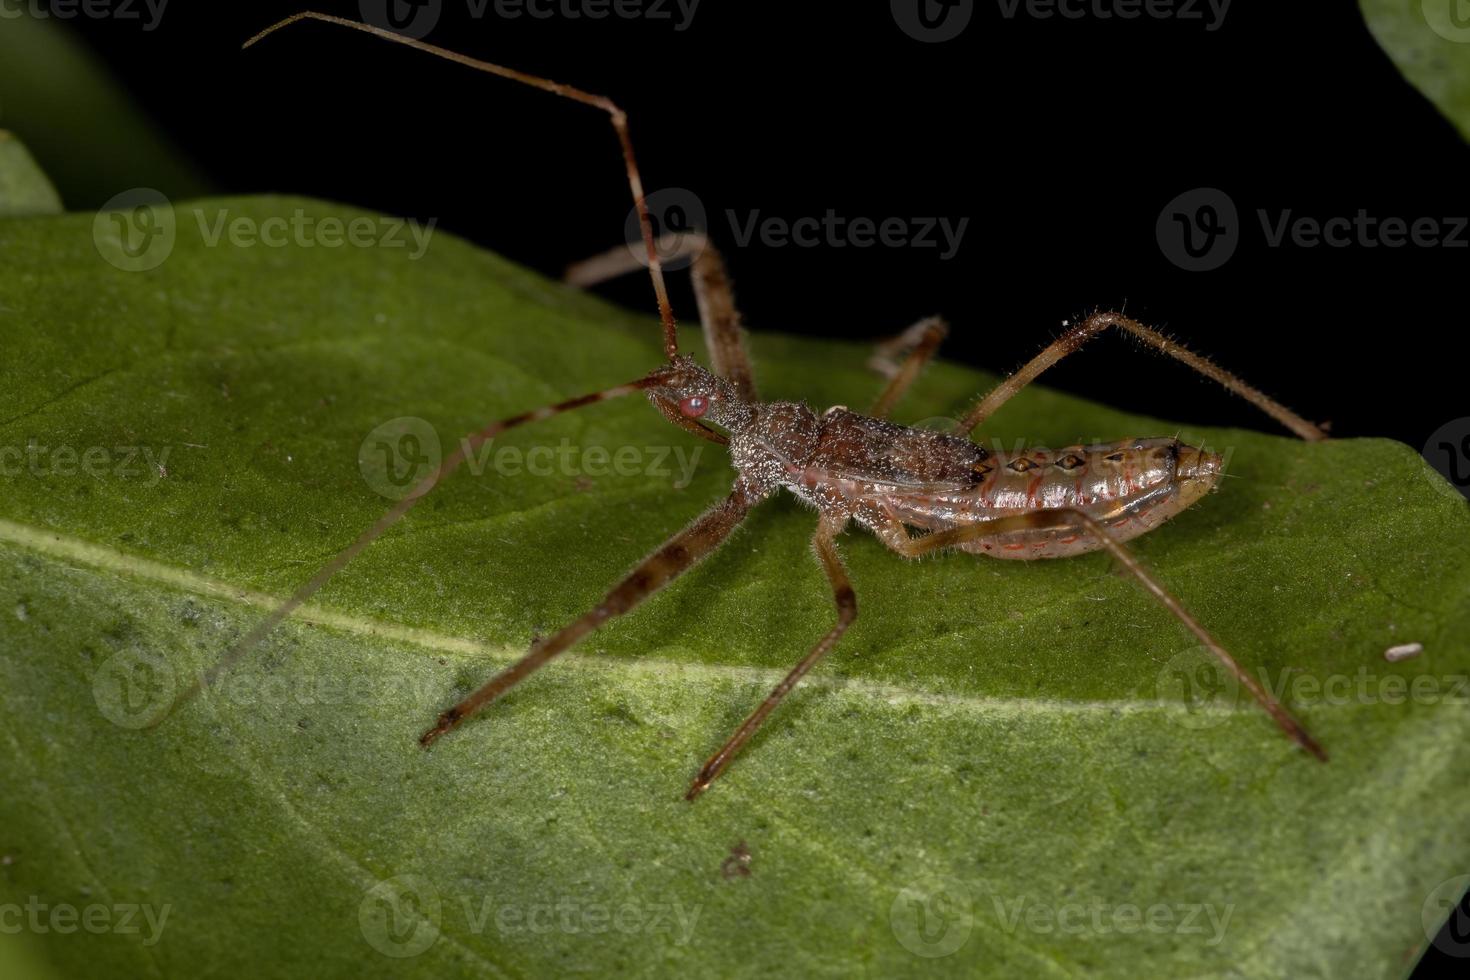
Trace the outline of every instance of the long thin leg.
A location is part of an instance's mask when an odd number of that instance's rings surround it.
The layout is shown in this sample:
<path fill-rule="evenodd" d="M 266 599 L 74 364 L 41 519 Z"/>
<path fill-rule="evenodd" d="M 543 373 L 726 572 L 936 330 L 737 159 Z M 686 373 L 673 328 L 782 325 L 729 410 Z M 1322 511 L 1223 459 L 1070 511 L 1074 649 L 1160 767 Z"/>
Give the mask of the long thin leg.
<path fill-rule="evenodd" d="M 924 367 L 933 356 L 948 333 L 949 326 L 941 317 L 933 316 L 915 323 L 896 336 L 879 343 L 872 358 L 868 362 L 869 366 L 890 380 L 868 413 L 873 417 L 885 419 L 918 377 Z"/>
<path fill-rule="evenodd" d="M 638 215 L 648 261 L 647 266 L 652 281 L 663 330 L 665 354 L 671 361 L 678 352 L 676 324 L 668 298 L 661 264 L 656 250 L 651 221 L 627 123 L 626 113 L 610 99 L 544 78 L 473 58 L 369 24 L 313 11 L 304 11 L 286 18 L 268 27 L 246 41 L 241 47 L 248 48 L 275 32 L 305 20 L 313 20 L 359 31 L 481 71 L 524 84 L 607 112 L 618 137 L 624 160 L 626 175 Z"/>
<path fill-rule="evenodd" d="M 227 651 L 215 665 L 207 670 L 177 697 L 173 707 L 177 708 L 214 682 L 219 676 L 249 653 L 277 626 L 308 600 L 355 557 L 399 521 L 431 490 L 456 470 L 477 448 L 507 430 L 524 424 L 543 420 L 558 414 L 655 386 L 663 378 L 665 369 L 661 368 L 643 379 L 588 394 L 494 422 L 462 439 L 456 449 L 445 457 L 438 468 L 419 482 L 399 501 L 292 593 L 290 597 L 258 623 Z"/>
<path fill-rule="evenodd" d="M 1073 509 L 1056 509 L 994 519 L 913 538 L 898 521 L 879 533 L 886 545 L 907 557 L 917 557 L 977 539 L 1009 532 L 1055 528 L 1076 529 L 1092 535 L 1131 576 L 1200 641 L 1251 694 L 1288 736 L 1321 761 L 1327 762 L 1327 753 L 1291 714 L 1245 670 L 1213 635 L 1161 584 L 1128 547 L 1111 535 L 1101 523 L 1086 513 Z"/>
<path fill-rule="evenodd" d="M 755 401 L 757 395 L 741 317 L 733 299 L 733 290 L 722 256 L 704 234 L 693 231 L 668 233 L 658 238 L 654 245 L 669 264 L 692 258 L 691 274 L 705 340 L 715 372 L 731 381 L 746 400 Z M 625 247 L 618 247 L 568 266 L 564 274 L 565 282 L 585 288 L 636 270 L 643 264 Z"/>
<path fill-rule="evenodd" d="M 1155 330 L 1121 314 L 1112 312 L 1098 312 L 1086 317 L 986 395 L 963 420 L 960 431 L 970 433 L 1018 392 L 1047 369 L 1111 326 L 1122 330 L 1180 361 L 1250 402 L 1304 440 L 1315 441 L 1328 438 L 1324 431 L 1241 379 Z"/>
<path fill-rule="evenodd" d="M 684 797 L 691 801 L 698 797 L 729 764 L 735 755 L 805 674 L 832 649 L 857 616 L 857 607 L 855 595 L 833 540 L 847 522 L 847 516 L 824 512 L 813 540 L 813 545 L 831 585 L 837 610 L 837 622 L 786 676 L 718 751 L 704 765 Z"/>
<path fill-rule="evenodd" d="M 591 610 L 548 638 L 538 642 L 526 656 L 496 675 L 487 683 L 440 716 L 435 725 L 420 738 L 421 745 L 428 746 L 610 619 L 629 611 L 717 548 L 743 519 L 759 498 L 742 483 L 738 483 L 730 496 L 704 513 L 688 527 L 676 534 L 641 562 Z"/>

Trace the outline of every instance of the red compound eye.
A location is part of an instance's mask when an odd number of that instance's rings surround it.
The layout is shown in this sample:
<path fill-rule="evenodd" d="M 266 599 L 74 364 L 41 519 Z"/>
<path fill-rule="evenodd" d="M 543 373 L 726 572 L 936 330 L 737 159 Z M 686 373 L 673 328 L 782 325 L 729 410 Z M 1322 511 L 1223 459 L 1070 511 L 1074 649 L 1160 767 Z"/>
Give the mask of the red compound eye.
<path fill-rule="evenodd" d="M 708 399 L 702 396 L 691 396 L 682 399 L 679 403 L 680 410 L 686 417 L 695 418 L 703 416 L 708 408 Z"/>

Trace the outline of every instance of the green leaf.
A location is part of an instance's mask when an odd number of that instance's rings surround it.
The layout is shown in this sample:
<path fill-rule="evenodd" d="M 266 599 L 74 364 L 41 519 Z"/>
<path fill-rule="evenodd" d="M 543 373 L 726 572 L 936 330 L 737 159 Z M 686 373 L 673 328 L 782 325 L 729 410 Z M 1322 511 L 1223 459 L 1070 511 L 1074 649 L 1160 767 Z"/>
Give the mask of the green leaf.
<path fill-rule="evenodd" d="M 10 129 L 28 145 L 72 209 L 97 208 L 125 188 L 149 185 L 173 196 L 202 195 L 209 186 L 180 157 L 177 149 L 127 96 L 123 88 L 58 17 L 35 18 L 29 12 L 48 5 L 8 4 L 0 21 L 0 128 Z M 130 4 L 129 10 L 143 16 L 146 4 Z M 137 57 L 149 57 L 140 41 Z M 70 15 L 77 16 L 80 10 L 73 5 Z"/>
<path fill-rule="evenodd" d="M 1463 14 L 1463 0 L 1360 0 L 1360 5 L 1370 31 L 1408 81 L 1436 106 L 1466 138 L 1470 138 L 1470 23 Z"/>
<path fill-rule="evenodd" d="M 907 564 L 858 532 L 842 539 L 862 611 L 858 623 L 707 795 L 691 806 L 680 797 L 699 765 L 832 621 L 831 598 L 808 548 L 813 516 L 786 497 L 763 505 L 723 551 L 426 753 L 415 740 L 437 713 L 545 633 L 590 607 L 622 571 L 726 491 L 733 475 L 722 456 L 627 398 L 507 434 L 483 471 L 450 478 L 212 691 L 147 729 L 176 691 L 386 508 L 372 431 L 395 418 L 453 441 L 489 420 L 638 376 L 658 362 L 657 326 L 438 233 L 427 247 L 325 247 L 322 220 L 385 220 L 314 201 L 256 197 L 0 222 L 0 462 L 0 901 L 139 909 L 133 932 L 33 930 L 64 973 L 89 976 L 312 975 L 818 974 L 1400 976 L 1441 911 L 1432 890 L 1469 867 L 1466 678 L 1470 673 L 1470 507 L 1407 446 L 1377 439 L 1305 444 L 1259 433 L 1185 426 L 1182 434 L 1230 454 L 1223 489 L 1137 544 L 1139 553 L 1247 666 L 1278 686 L 1333 756 L 1326 766 L 1305 757 L 1249 702 L 1183 684 L 1200 675 L 1191 638 L 1101 556 L 1022 564 L 958 555 Z M 765 395 L 862 406 L 876 393 L 864 343 L 834 344 L 758 332 L 753 343 Z M 995 418 L 1003 445 L 1174 433 L 1181 428 L 1032 387 Z M 941 362 L 900 409 L 908 420 L 955 414 L 994 378 Z M 288 245 L 210 243 L 211 229 L 265 229 L 284 218 Z M 587 473 L 592 447 L 631 452 L 625 473 Z M 551 460 L 549 476 L 509 472 L 515 457 Z M 1387 647 L 1422 642 L 1418 658 L 1389 664 Z M 698 463 L 683 487 L 674 453 Z"/>

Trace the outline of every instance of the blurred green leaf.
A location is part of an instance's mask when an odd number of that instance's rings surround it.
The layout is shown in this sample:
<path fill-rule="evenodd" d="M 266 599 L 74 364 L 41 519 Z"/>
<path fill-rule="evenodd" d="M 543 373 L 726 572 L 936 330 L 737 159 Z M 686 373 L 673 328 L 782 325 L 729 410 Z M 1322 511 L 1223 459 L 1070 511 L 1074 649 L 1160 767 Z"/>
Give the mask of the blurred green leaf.
<path fill-rule="evenodd" d="M 21 4 L 14 4 L 0 18 L 0 128 L 10 129 L 31 149 L 71 210 L 95 209 L 129 187 L 153 187 L 175 197 L 200 195 L 209 187 L 179 156 L 177 149 L 130 100 L 104 66 L 55 18 L 38 19 L 23 13 Z"/>
<path fill-rule="evenodd" d="M 1371 32 L 1409 82 L 1436 106 L 1466 138 L 1470 138 L 1470 7 L 1462 0 L 1360 0 L 1360 6 Z"/>
<path fill-rule="evenodd" d="M 61 211 L 61 202 L 54 188 L 23 145 L 8 131 L 0 130 L 0 216 L 22 216 L 57 213 Z"/>

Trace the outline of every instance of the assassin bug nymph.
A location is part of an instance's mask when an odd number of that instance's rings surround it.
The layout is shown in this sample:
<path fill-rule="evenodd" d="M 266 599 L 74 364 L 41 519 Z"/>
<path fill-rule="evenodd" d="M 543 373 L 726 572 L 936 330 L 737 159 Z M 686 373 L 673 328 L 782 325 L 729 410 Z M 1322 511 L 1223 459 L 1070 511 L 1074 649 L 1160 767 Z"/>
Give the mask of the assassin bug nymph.
<path fill-rule="evenodd" d="M 351 28 L 607 111 L 617 133 L 646 251 L 646 263 L 622 247 L 571 267 L 567 279 L 585 286 L 647 265 L 663 329 L 665 363 L 641 378 L 492 423 L 469 437 L 432 474 L 238 642 L 195 690 L 243 655 L 465 460 L 465 455 L 506 430 L 624 395 L 643 393 L 670 422 L 699 437 L 726 447 L 739 475 L 730 494 L 644 559 L 589 612 L 533 645 L 527 654 L 442 715 L 420 740 L 427 747 L 606 622 L 628 611 L 718 548 L 754 506 L 784 488 L 818 511 L 813 545 L 836 600 L 836 622 L 699 771 L 685 797 L 691 801 L 706 789 L 801 678 L 831 650 L 856 617 L 857 601 L 834 541 L 850 522 L 869 530 L 890 550 L 910 558 L 950 548 L 1005 559 L 1053 558 L 1104 550 L 1212 653 L 1293 740 L 1323 762 L 1325 751 L 1136 558 L 1124 542 L 1166 521 L 1213 489 L 1220 475 L 1221 457 L 1172 439 L 1138 439 L 1045 452 L 992 453 L 967 438 L 983 421 L 1050 366 L 1109 328 L 1120 330 L 1189 366 L 1246 399 L 1306 440 L 1324 439 L 1326 433 L 1234 375 L 1125 315 L 1101 311 L 1083 319 L 979 401 L 953 434 L 898 425 L 885 418 L 947 333 L 939 319 L 924 320 L 880 347 L 875 363 L 889 378 L 868 416 L 837 407 L 819 413 L 799 402 L 760 402 L 722 258 L 701 235 L 656 240 L 623 110 L 606 98 L 459 54 L 372 25 L 307 11 L 280 21 L 247 42 L 246 47 L 291 24 L 310 19 Z M 671 249 L 692 262 L 691 272 L 712 371 L 680 352 L 659 254 Z"/>

